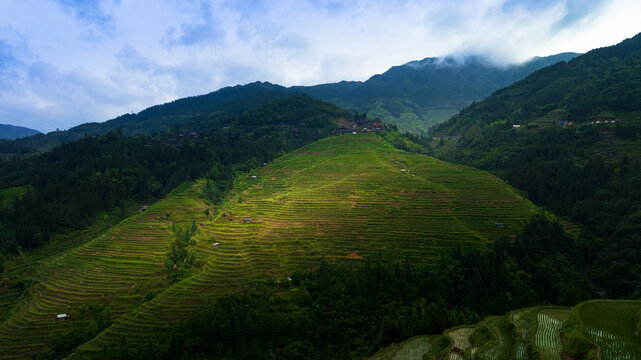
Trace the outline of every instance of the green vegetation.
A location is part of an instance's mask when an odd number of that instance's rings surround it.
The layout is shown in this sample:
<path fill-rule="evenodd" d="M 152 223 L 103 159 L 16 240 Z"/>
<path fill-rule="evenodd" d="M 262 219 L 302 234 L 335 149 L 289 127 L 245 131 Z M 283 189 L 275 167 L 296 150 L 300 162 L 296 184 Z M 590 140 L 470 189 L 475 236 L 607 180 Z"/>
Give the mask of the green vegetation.
<path fill-rule="evenodd" d="M 514 327 L 514 342 L 515 342 L 513 359 L 518 360 L 523 360 L 527 359 L 528 347 L 528 340 L 531 328 L 533 328 L 534 309 L 525 309 L 511 312 L 509 315 L 509 319 Z"/>
<path fill-rule="evenodd" d="M 594 50 L 567 63 L 560 63 L 536 72 L 525 79 L 495 93 L 483 101 L 472 105 L 431 132 L 441 139 L 432 143 L 434 154 L 441 159 L 488 170 L 524 192 L 535 203 L 582 226 L 586 234 L 584 247 L 579 256 L 592 265 L 586 268 L 592 282 L 601 294 L 610 297 L 638 297 L 641 293 L 641 237 L 641 158 L 639 113 L 641 105 L 638 101 L 641 51 L 641 34 L 614 46 Z M 565 301 L 569 306 L 577 301 Z"/>
<path fill-rule="evenodd" d="M 562 120 L 584 123 L 593 120 L 601 120 L 595 117 L 605 111 L 640 111 L 638 79 L 640 75 L 639 59 L 641 58 L 641 34 L 613 46 L 596 49 L 566 62 L 560 62 L 540 70 L 520 81 L 496 92 L 483 101 L 473 104 L 448 121 L 434 129 L 437 134 L 461 135 L 477 132 L 493 121 L 500 120 L 508 120 L 506 125 L 517 124 L 525 124 L 550 115 L 550 111 L 558 111 Z M 556 116 L 552 115 L 551 120 L 556 120 Z"/>
<path fill-rule="evenodd" d="M 479 353 L 479 357 L 482 359 L 491 360 L 510 359 L 513 354 L 513 341 L 512 337 L 508 332 L 511 328 L 509 321 L 506 317 L 496 317 L 485 321 L 486 326 L 491 332 L 492 337 L 494 341 L 480 346 Z"/>
<path fill-rule="evenodd" d="M 202 118 L 191 119 L 203 131 L 192 136 L 192 132 L 178 132 L 157 137 L 124 137 L 120 131 L 97 137 L 88 137 L 62 146 L 47 153 L 25 159 L 0 162 L 0 201 L 0 255 L 17 252 L 19 247 L 30 248 L 41 246 L 50 240 L 53 234 L 84 228 L 93 222 L 97 214 L 119 208 L 129 201 L 151 202 L 164 196 L 181 183 L 204 176 L 210 179 L 203 194 L 212 201 L 220 199 L 231 185 L 233 174 L 253 168 L 283 153 L 328 135 L 336 125 L 332 120 L 350 116 L 345 111 L 334 106 L 305 96 L 299 96 L 276 101 L 233 118 L 226 118 L 220 123 Z M 17 196 L 10 196 L 17 189 L 28 189 Z"/>
<path fill-rule="evenodd" d="M 593 359 L 611 360 L 618 359 L 638 359 L 640 355 L 639 338 L 634 336 L 633 320 L 630 316 L 641 307 L 641 301 L 592 300 L 580 304 L 573 308 L 545 307 L 530 308 L 514 311 L 507 316 L 493 317 L 473 326 L 458 326 L 445 331 L 445 338 L 451 339 L 451 346 L 439 347 L 433 342 L 428 358 L 439 358 L 439 353 L 446 359 L 536 359 L 547 360 L 570 359 L 582 360 Z M 515 326 L 510 326 L 509 321 Z"/>
<path fill-rule="evenodd" d="M 191 317 L 180 328 L 153 341 L 156 351 L 169 358 L 209 356 L 244 359 L 291 358 L 294 351 L 306 358 L 352 358 L 374 353 L 378 349 L 417 334 L 439 333 L 454 323 L 479 321 L 480 314 L 495 310 L 496 303 L 487 300 L 471 305 L 470 297 L 480 297 L 484 292 L 483 285 L 487 284 L 498 294 L 512 291 L 513 284 L 496 274 L 492 280 L 482 280 L 491 274 L 520 273 L 520 269 L 509 266 L 499 270 L 486 268 L 499 254 L 512 253 L 514 248 L 492 245 L 486 255 L 459 255 L 455 249 L 451 255 L 444 254 L 438 264 L 411 265 L 408 261 L 402 264 L 393 259 L 353 261 L 331 263 L 322 258 L 319 268 L 310 272 L 294 272 L 288 280 L 267 282 L 259 281 L 242 296 L 214 297 L 203 307 L 194 307 Z M 491 317 L 476 327 L 464 326 L 448 330 L 443 338 L 430 344 L 423 340 L 390 346 L 374 355 L 378 360 L 409 353 L 413 356 L 430 349 L 443 353 L 449 352 L 452 358 L 506 359 L 513 353 L 512 327 L 506 317 Z M 175 318 L 180 310 L 185 311 L 185 304 L 194 299 L 185 295 L 188 288 L 192 293 L 214 284 L 205 284 L 202 276 L 182 281 L 168 290 L 170 299 L 161 294 L 147 305 L 159 299 L 166 308 L 153 311 L 156 316 L 170 308 Z M 142 330 L 150 331 L 151 319 L 138 312 L 141 323 L 134 323 L 132 318 L 126 319 L 127 327 L 115 325 L 97 339 L 107 342 L 110 331 L 128 335 L 127 343 L 144 352 L 150 339 L 139 339 Z M 81 347 L 77 356 L 100 352 L 100 343 L 94 341 Z M 538 243 L 542 239 L 532 236 L 533 232 L 525 232 L 518 237 L 524 242 Z M 520 302 L 501 295 L 501 306 L 507 307 Z M 473 335 L 479 327 L 486 329 L 485 337 Z M 543 279 L 535 279 L 527 285 L 536 288 Z M 539 299 L 533 299 L 532 303 L 548 301 L 544 292 Z M 527 259 L 516 256 L 514 263 L 526 263 Z M 452 279 L 470 278 L 466 282 L 452 283 Z M 481 276 L 476 279 L 468 276 L 475 273 Z M 114 337 L 113 348 L 120 343 Z"/>
<path fill-rule="evenodd" d="M 431 342 L 428 336 L 418 336 L 405 341 L 399 345 L 400 347 L 394 354 L 390 360 L 422 360 L 424 355 L 424 354 L 428 353 L 431 348 Z"/>
<path fill-rule="evenodd" d="M 201 228 L 196 236 L 196 261 L 203 261 L 202 271 L 179 282 L 138 309 L 121 324 L 116 324 L 81 349 L 99 352 L 104 344 L 116 348 L 122 333 L 130 333 L 129 344 L 140 344 L 146 334 L 152 334 L 176 321 L 187 308 L 197 306 L 204 295 L 215 295 L 269 279 L 283 279 L 297 270 L 310 268 L 321 255 L 331 262 L 363 263 L 365 258 L 407 259 L 411 263 L 431 263 L 440 259 L 443 251 L 458 246 L 483 252 L 498 238 L 515 234 L 537 210 L 495 177 L 463 167 L 454 166 L 417 154 L 408 154 L 393 148 L 378 137 L 371 135 L 348 135 L 327 138 L 281 157 L 267 166 L 238 178 L 226 201 L 219 205 L 213 222 Z M 465 290 L 453 280 L 461 275 L 452 275 L 442 286 L 452 292 L 452 304 L 459 304 L 474 296 L 472 289 Z M 484 306 L 506 309 L 503 302 L 479 299 Z M 496 226 L 497 220 L 506 223 L 502 229 Z M 448 263 L 447 268 L 454 272 L 457 266 Z M 214 242 L 220 243 L 217 249 L 212 247 Z M 510 284 L 519 284 L 514 281 L 504 281 Z"/>
<path fill-rule="evenodd" d="M 432 346 L 432 339 L 428 336 L 416 336 L 405 341 L 399 344 L 391 344 L 386 348 L 378 352 L 371 357 L 370 360 L 423 360 L 423 356 L 431 350 Z"/>
<path fill-rule="evenodd" d="M 560 360 L 562 359 L 561 355 L 563 348 L 560 335 L 564 320 L 569 316 L 569 309 L 553 308 L 543 308 L 537 312 L 537 325 L 536 332 L 534 336 L 534 342 L 540 353 L 545 359 L 556 359 Z"/>
<path fill-rule="evenodd" d="M 467 357 L 473 358 L 479 350 L 479 343 L 483 343 L 486 341 L 491 341 L 491 336 L 482 330 L 477 333 L 477 328 L 468 326 L 460 326 L 446 332 L 446 336 L 451 339 L 451 344 L 449 348 L 450 355 L 449 358 L 460 359 Z"/>
<path fill-rule="evenodd" d="M 163 272 L 164 257 L 175 237 L 172 226 L 188 226 L 194 221 L 198 223 L 207 220 L 204 214 L 207 204 L 198 197 L 199 186 L 203 184 L 183 184 L 167 198 L 115 226 L 103 228 L 103 232 L 92 239 L 56 255 L 41 259 L 38 265 L 30 263 L 31 274 L 12 268 L 11 276 L 21 276 L 32 284 L 25 286 L 18 302 L 7 304 L 6 318 L 0 327 L 0 348 L 12 350 L 1 355 L 8 358 L 24 358 L 35 351 L 51 348 L 54 354 L 63 354 L 92 338 L 101 330 L 147 300 L 146 294 L 157 293 L 171 285 Z M 63 313 L 70 315 L 70 320 L 56 320 L 56 315 Z M 171 214 L 171 221 L 166 218 L 166 213 Z M 48 248 L 49 254 L 57 253 Z"/>

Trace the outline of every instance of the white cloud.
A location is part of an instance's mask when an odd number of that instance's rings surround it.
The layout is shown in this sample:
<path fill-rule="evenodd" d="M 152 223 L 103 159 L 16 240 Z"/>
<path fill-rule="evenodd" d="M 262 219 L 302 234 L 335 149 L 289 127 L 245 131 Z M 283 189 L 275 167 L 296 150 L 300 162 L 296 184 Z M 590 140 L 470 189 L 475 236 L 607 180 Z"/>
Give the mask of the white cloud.
<path fill-rule="evenodd" d="M 410 0 L 378 1 L 285 0 L 241 2 L 228 0 L 152 1 L 116 0 L 7 0 L 0 3 L 0 44 L 6 44 L 0 50 L 0 122 L 32 127 L 45 131 L 68 127 L 89 121 L 103 121 L 129 111 L 140 111 L 146 107 L 180 97 L 211 92 L 223 86 L 260 80 L 288 85 L 311 84 L 344 80 L 362 80 L 391 66 L 426 57 L 453 54 L 479 54 L 501 63 L 521 61 L 536 55 L 547 55 L 565 51 L 585 52 L 592 48 L 614 44 L 641 31 L 641 24 L 636 17 L 641 11 L 641 3 L 636 0 L 480 0 L 459 2 Z"/>

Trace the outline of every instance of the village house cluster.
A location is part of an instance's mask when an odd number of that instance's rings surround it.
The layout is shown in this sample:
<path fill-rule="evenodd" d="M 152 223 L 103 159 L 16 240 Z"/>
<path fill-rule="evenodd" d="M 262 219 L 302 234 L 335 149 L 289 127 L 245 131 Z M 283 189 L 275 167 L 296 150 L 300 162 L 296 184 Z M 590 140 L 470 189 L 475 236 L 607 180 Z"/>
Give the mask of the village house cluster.
<path fill-rule="evenodd" d="M 188 139 L 196 140 L 200 137 L 199 133 L 195 131 L 182 129 L 178 134 L 173 136 L 157 137 L 152 140 L 157 141 L 162 145 L 177 148 L 182 146 L 184 141 Z M 150 143 L 145 145 L 147 148 L 152 146 Z"/>
<path fill-rule="evenodd" d="M 362 120 L 364 121 L 350 122 L 349 124 L 340 126 L 331 133 L 333 135 L 358 134 L 361 133 L 375 133 L 383 130 L 387 127 L 379 120 L 367 120 Z"/>

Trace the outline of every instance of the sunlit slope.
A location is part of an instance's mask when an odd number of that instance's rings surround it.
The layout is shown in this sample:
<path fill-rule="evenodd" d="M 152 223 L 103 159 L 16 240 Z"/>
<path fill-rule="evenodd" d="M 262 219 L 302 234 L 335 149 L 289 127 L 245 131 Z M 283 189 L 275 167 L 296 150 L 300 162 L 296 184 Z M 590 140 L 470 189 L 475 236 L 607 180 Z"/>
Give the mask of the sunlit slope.
<path fill-rule="evenodd" d="M 180 225 L 204 220 L 206 204 L 199 199 L 196 184 L 183 185 L 162 201 L 149 207 L 146 211 L 134 216 L 111 228 L 103 234 L 81 246 L 52 257 L 38 271 L 37 283 L 28 291 L 28 295 L 8 310 L 11 314 L 0 326 L 0 359 L 20 359 L 29 358 L 31 353 L 41 350 L 51 342 L 56 334 L 60 334 L 74 323 L 82 320 L 78 318 L 78 310 L 81 305 L 91 301 L 107 305 L 110 309 L 112 318 L 117 319 L 142 303 L 147 292 L 162 290 L 168 286 L 163 271 L 163 265 L 169 245 L 175 237 L 171 229 L 171 222 Z M 60 313 L 70 314 L 71 320 L 58 321 L 55 316 Z M 170 220 L 165 217 L 168 212 L 172 214 Z"/>
<path fill-rule="evenodd" d="M 218 206 L 215 218 L 201 227 L 196 237 L 197 244 L 191 249 L 203 263 L 201 272 L 176 284 L 152 300 L 144 304 L 79 349 L 86 351 L 100 351 L 105 344 L 112 348 L 117 348 L 124 334 L 131 345 L 151 340 L 161 330 L 175 325 L 208 296 L 253 285 L 256 281 L 268 279 L 284 279 L 294 271 L 316 266 L 321 256 L 330 261 L 360 261 L 367 256 L 392 256 L 402 261 L 407 257 L 412 263 L 423 263 L 437 257 L 441 250 L 456 246 L 483 248 L 498 237 L 513 235 L 520 225 L 538 209 L 497 178 L 485 172 L 443 162 L 423 155 L 411 154 L 395 149 L 375 135 L 349 135 L 324 139 L 286 155 L 269 164 L 239 178 L 226 200 Z M 211 245 L 216 242 L 221 243 L 217 249 Z M 497 227 L 495 223 L 504 223 L 504 227 Z"/>

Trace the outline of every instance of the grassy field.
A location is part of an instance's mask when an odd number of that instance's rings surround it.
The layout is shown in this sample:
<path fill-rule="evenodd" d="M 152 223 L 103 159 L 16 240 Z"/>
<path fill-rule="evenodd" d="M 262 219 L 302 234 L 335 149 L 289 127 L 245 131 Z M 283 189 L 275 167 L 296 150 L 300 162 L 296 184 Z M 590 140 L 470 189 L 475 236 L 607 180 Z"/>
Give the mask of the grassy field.
<path fill-rule="evenodd" d="M 143 343 L 164 329 L 172 327 L 208 297 L 251 286 L 260 281 L 284 279 L 294 271 L 314 267 L 322 256 L 330 262 L 362 262 L 364 257 L 375 257 L 380 253 L 401 260 L 407 258 L 414 263 L 425 263 L 437 258 L 442 250 L 458 245 L 482 249 L 499 236 L 512 236 L 528 217 L 537 211 L 534 206 L 497 178 L 484 172 L 397 150 L 373 135 L 350 135 L 324 139 L 280 158 L 268 165 L 237 179 L 233 190 L 224 202 L 217 207 L 215 217 L 200 228 L 193 251 L 203 268 L 200 272 L 176 284 L 150 301 L 144 303 L 93 340 L 80 348 L 84 352 L 98 352 L 103 346 L 116 347 L 124 334 L 131 344 Z M 505 223 L 505 228 L 496 227 L 497 222 Z M 211 246 L 214 242 L 220 243 L 217 249 Z"/>
<path fill-rule="evenodd" d="M 169 244 L 175 239 L 169 221 L 163 220 L 169 212 L 174 224 L 188 224 L 194 221 L 204 221 L 206 204 L 200 201 L 196 193 L 198 185 L 184 184 L 164 200 L 114 226 L 97 226 L 93 232 L 79 233 L 69 245 L 70 249 L 46 247 L 32 253 L 28 259 L 17 258 L 12 260 L 15 264 L 10 264 L 11 276 L 20 275 L 32 284 L 17 299 L 3 304 L 4 321 L 0 325 L 0 359 L 23 359 L 44 348 L 57 336 L 81 321 L 77 315 L 82 305 L 92 301 L 108 306 L 112 316 L 116 321 L 144 301 L 146 294 L 160 291 L 169 286 L 164 276 L 163 265 Z M 65 321 L 55 320 L 58 313 L 68 313 L 72 319 Z M 2 289 L 0 298 L 12 295 Z M 56 250 L 60 253 L 52 256 Z M 44 255 L 49 250 L 49 256 Z"/>

